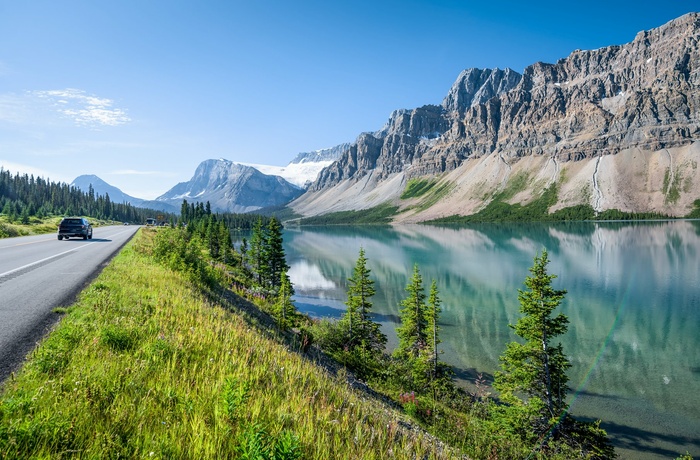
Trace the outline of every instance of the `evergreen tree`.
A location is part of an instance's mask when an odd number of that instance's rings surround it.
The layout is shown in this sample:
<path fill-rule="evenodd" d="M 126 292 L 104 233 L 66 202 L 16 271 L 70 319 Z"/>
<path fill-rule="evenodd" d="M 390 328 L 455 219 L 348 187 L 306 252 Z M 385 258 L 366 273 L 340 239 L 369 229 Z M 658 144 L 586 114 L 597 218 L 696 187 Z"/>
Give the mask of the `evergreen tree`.
<path fill-rule="evenodd" d="M 228 228 L 223 220 L 219 220 L 217 224 L 218 239 L 220 246 L 220 252 L 221 258 L 224 263 L 229 263 L 233 245 L 230 232 Z"/>
<path fill-rule="evenodd" d="M 219 238 L 220 234 L 216 220 L 215 216 L 209 215 L 208 219 L 204 219 L 204 233 L 206 237 L 211 258 L 214 260 L 221 260 L 221 243 Z"/>
<path fill-rule="evenodd" d="M 295 325 L 297 317 L 297 311 L 292 298 L 294 291 L 286 271 L 280 274 L 280 285 L 278 293 L 278 299 L 276 304 L 275 314 L 280 330 L 286 330 Z"/>
<path fill-rule="evenodd" d="M 282 228 L 279 220 L 273 217 L 269 221 L 266 232 L 264 242 L 265 249 L 264 253 L 265 261 L 264 265 L 266 269 L 265 278 L 268 283 L 274 290 L 280 288 L 281 273 L 289 271 L 289 267 L 286 262 L 283 245 Z"/>
<path fill-rule="evenodd" d="M 359 255 L 352 275 L 348 280 L 348 298 L 345 303 L 348 307 L 341 321 L 341 325 L 347 332 L 347 344 L 350 349 L 358 347 L 368 351 L 381 352 L 385 346 L 387 338 L 381 331 L 379 324 L 373 321 L 370 316 L 372 307 L 371 297 L 375 294 L 374 281 L 369 278 L 371 271 L 367 266 L 364 249 L 360 248 Z"/>
<path fill-rule="evenodd" d="M 259 285 L 263 285 L 263 277 L 266 270 L 266 237 L 264 228 L 262 218 L 258 218 L 258 219 L 254 226 L 250 240 L 250 246 L 248 252 L 248 262 L 251 270 L 256 281 Z"/>
<path fill-rule="evenodd" d="M 524 283 L 527 289 L 519 291 L 520 311 L 523 315 L 512 328 L 525 342 L 510 342 L 501 358 L 501 371 L 496 372 L 494 386 L 500 393 L 501 400 L 507 404 L 503 408 L 507 422 L 526 439 L 534 434 L 539 443 L 543 444 L 549 440 L 562 440 L 566 443 L 585 452 L 593 458 L 610 458 L 614 456 L 614 451 L 608 440 L 605 431 L 599 428 L 599 423 L 589 423 L 579 422 L 569 415 L 565 398 L 569 390 L 567 371 L 571 366 L 563 351 L 561 343 L 555 343 L 553 339 L 566 333 L 568 328 L 568 319 L 562 312 L 554 316 L 554 310 L 560 305 L 566 294 L 566 290 L 557 290 L 552 287 L 552 281 L 557 276 L 548 274 L 547 267 L 549 262 L 547 251 L 543 250 L 541 256 L 535 255 L 533 266 L 529 270 L 532 276 L 527 276 Z"/>
<path fill-rule="evenodd" d="M 429 342 L 428 348 L 431 364 L 431 378 L 433 379 L 437 378 L 439 373 L 438 358 L 438 344 L 441 343 L 439 336 L 439 316 L 441 312 L 440 304 L 442 303 L 438 293 L 437 284 L 434 279 L 431 284 L 430 292 L 428 300 L 427 317 L 427 335 Z"/>
<path fill-rule="evenodd" d="M 553 312 L 560 304 L 566 294 L 565 290 L 555 290 L 552 286 L 552 281 L 556 276 L 547 273 L 548 255 L 545 249 L 542 254 L 535 257 L 534 264 L 530 269 L 531 276 L 526 277 L 525 284 L 527 290 L 519 290 L 520 312 L 524 314 L 513 327 L 516 334 L 524 339 L 526 343 L 510 342 L 501 358 L 502 371 L 497 373 L 496 387 L 501 393 L 501 398 L 507 403 L 530 410 L 533 421 L 539 430 L 548 431 L 566 410 L 565 399 L 569 389 L 566 371 L 570 366 L 560 343 L 554 344 L 553 340 L 567 331 L 568 318 L 562 312 L 553 317 Z M 519 398 L 521 394 L 527 397 L 524 401 Z"/>
<path fill-rule="evenodd" d="M 397 349 L 394 354 L 398 359 L 408 359 L 412 360 L 418 358 L 427 345 L 427 327 L 428 321 L 425 300 L 425 296 L 422 278 L 417 263 L 414 267 L 413 274 L 406 287 L 409 296 L 401 302 L 403 308 L 400 312 L 401 324 L 397 329 L 397 333 L 399 340 L 399 344 Z"/>

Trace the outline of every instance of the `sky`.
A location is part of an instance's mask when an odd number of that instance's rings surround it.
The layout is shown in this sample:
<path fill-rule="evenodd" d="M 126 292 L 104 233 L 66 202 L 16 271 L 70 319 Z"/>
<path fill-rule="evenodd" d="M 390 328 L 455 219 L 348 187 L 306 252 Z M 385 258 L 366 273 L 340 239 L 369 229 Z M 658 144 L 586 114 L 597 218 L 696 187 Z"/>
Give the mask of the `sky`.
<path fill-rule="evenodd" d="M 411 0 L 296 1 L 68 0 L 0 0 L 0 168 L 69 183 L 81 174 L 94 174 L 133 197 L 153 199 L 192 177 L 197 166 L 206 159 L 223 158 L 238 162 L 284 166 L 298 154 L 354 141 L 361 132 L 380 130 L 393 110 L 440 103 L 461 71 L 467 68 L 510 68 L 520 72 L 537 61 L 554 63 L 577 49 L 593 49 L 632 41 L 639 31 L 654 28 L 700 7 L 700 3 L 685 0 L 560 2 Z"/>

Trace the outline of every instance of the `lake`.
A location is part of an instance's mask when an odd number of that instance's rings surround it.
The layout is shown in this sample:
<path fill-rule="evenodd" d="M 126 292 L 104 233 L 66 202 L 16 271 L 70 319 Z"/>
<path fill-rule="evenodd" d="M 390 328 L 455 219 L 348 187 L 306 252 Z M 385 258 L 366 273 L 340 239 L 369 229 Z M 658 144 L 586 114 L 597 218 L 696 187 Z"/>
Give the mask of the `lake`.
<path fill-rule="evenodd" d="M 284 244 L 298 309 L 315 317 L 340 318 L 345 308 L 347 280 L 351 275 L 360 247 L 364 247 L 377 292 L 373 298 L 375 317 L 389 338 L 388 348 L 395 347 L 399 305 L 414 264 L 418 264 L 427 290 L 435 278 L 442 298 L 441 335 L 442 359 L 455 368 L 459 383 L 468 388 L 479 373 L 490 380 L 499 366 L 499 358 L 507 343 L 516 339 L 510 327 L 520 316 L 517 295 L 537 253 L 546 247 L 550 257 L 549 272 L 558 275 L 553 287 L 569 291 L 560 309 L 570 320 L 569 330 L 561 342 L 573 366 L 569 369 L 572 414 L 583 419 L 601 419 L 622 458 L 674 458 L 687 451 L 697 458 L 700 454 L 700 221 L 675 221 L 669 222 L 526 224 L 486 224 L 463 227 L 439 227 L 423 225 L 383 227 L 308 227 L 284 229 Z"/>

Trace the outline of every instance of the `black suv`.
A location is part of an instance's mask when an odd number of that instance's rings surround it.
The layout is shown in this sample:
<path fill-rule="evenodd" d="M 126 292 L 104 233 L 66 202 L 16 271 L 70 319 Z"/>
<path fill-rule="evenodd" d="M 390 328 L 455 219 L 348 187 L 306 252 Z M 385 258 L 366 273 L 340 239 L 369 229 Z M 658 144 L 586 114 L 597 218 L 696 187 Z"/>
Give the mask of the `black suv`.
<path fill-rule="evenodd" d="M 93 234 L 93 230 L 91 225 L 87 219 L 78 217 L 64 217 L 61 221 L 58 228 L 58 240 L 62 240 L 64 238 L 68 239 L 70 237 L 81 237 L 84 239 L 92 239 Z"/>

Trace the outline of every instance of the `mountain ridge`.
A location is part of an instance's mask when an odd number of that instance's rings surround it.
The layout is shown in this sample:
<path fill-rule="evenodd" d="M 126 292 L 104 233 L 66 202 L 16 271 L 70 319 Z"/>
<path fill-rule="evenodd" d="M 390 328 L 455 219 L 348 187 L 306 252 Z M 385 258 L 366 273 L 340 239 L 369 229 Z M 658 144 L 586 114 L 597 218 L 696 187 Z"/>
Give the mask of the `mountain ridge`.
<path fill-rule="evenodd" d="M 540 195 L 548 185 L 558 184 L 557 203 L 550 210 L 582 204 L 591 206 L 597 211 L 612 208 L 635 212 L 655 212 L 679 216 L 687 214 L 694 199 L 700 198 L 700 181 L 697 177 L 698 152 L 693 146 L 700 138 L 700 15 L 689 13 L 658 28 L 638 33 L 631 42 L 588 51 L 577 50 L 553 64 L 538 62 L 527 67 L 521 75 L 509 69 L 468 69 L 462 72 L 440 106 L 432 105 L 393 112 L 384 128 L 374 133 L 362 133 L 337 161 L 322 171 L 306 193 L 290 204 L 295 211 L 306 216 L 338 211 L 365 209 L 387 201 L 401 208 L 397 221 L 419 221 L 456 214 L 468 215 L 484 207 L 518 174 L 528 176 L 523 189 L 509 201 L 524 204 Z M 411 179 L 436 180 L 447 193 L 432 205 L 425 200 L 401 200 L 401 195 Z"/>

